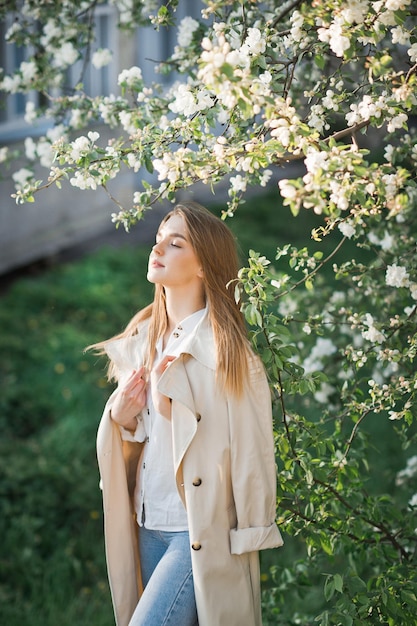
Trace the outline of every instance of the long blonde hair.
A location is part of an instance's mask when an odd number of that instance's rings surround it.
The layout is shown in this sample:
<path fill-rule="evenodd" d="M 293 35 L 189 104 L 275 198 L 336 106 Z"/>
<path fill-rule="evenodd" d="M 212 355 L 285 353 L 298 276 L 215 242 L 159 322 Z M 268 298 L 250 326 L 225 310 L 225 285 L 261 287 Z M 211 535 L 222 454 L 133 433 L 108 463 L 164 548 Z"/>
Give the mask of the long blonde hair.
<path fill-rule="evenodd" d="M 248 357 L 249 345 L 244 319 L 234 295 L 234 280 L 237 276 L 239 265 L 238 256 L 234 237 L 223 221 L 199 204 L 194 202 L 184 202 L 176 205 L 162 220 L 161 226 L 175 214 L 183 217 L 190 243 L 203 269 L 203 281 L 210 321 L 213 331 L 216 350 L 217 378 L 225 391 L 238 395 L 242 392 L 244 383 L 248 372 Z M 165 332 L 168 324 L 164 288 L 161 284 L 156 284 L 153 302 L 133 316 L 123 332 L 112 338 L 116 339 L 136 335 L 138 324 L 149 318 L 147 356 L 145 364 L 149 367 L 152 363 L 157 341 Z M 88 347 L 104 354 L 105 341 Z M 115 374 L 114 368 L 110 362 L 108 374 L 112 379 Z"/>

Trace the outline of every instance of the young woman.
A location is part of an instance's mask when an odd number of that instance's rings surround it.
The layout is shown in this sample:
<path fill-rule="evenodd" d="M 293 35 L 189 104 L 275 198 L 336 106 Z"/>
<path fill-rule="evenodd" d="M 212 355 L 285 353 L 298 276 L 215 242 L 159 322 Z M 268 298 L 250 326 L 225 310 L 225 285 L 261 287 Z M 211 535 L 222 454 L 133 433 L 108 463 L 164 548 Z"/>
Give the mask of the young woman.
<path fill-rule="evenodd" d="M 147 279 L 156 286 L 153 303 L 135 315 L 123 333 L 94 347 L 106 353 L 110 360 L 109 377 L 119 383 L 106 405 L 98 431 L 97 448 L 103 496 L 107 566 L 117 626 L 261 626 L 259 550 L 283 545 L 275 520 L 276 479 L 270 393 L 263 366 L 250 349 L 242 316 L 234 298 L 233 279 L 237 277 L 238 263 L 233 235 L 222 221 L 201 206 L 192 202 L 179 204 L 161 222 L 149 259 Z"/>

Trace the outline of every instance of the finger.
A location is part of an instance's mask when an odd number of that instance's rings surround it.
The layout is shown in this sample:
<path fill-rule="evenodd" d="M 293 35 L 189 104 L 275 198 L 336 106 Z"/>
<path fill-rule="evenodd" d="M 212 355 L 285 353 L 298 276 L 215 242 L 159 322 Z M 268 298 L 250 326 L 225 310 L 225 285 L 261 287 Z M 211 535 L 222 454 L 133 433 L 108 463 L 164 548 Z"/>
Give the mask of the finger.
<path fill-rule="evenodd" d="M 162 370 L 163 371 L 167 368 L 170 363 L 176 359 L 176 357 L 171 355 L 166 355 L 160 362 L 158 368 L 159 366 Z"/>
<path fill-rule="evenodd" d="M 128 390 L 128 388 L 132 389 L 134 387 L 139 383 L 143 383 L 147 384 L 142 375 L 146 372 L 145 368 L 141 368 L 138 370 L 133 370 L 133 371 L 128 379 L 126 383 L 126 387 Z"/>
<path fill-rule="evenodd" d="M 138 375 L 138 376 L 144 379 L 146 379 L 146 367 L 144 366 L 142 366 L 137 370 L 136 371 Z"/>

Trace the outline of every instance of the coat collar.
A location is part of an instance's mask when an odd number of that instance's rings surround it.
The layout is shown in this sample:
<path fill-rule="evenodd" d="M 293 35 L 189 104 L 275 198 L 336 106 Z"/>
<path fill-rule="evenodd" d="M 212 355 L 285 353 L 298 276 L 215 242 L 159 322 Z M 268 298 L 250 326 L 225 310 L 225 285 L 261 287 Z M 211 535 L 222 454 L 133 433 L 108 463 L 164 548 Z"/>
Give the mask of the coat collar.
<path fill-rule="evenodd" d="M 215 370 L 216 366 L 216 352 L 212 328 L 209 319 L 209 309 L 207 308 L 205 313 L 191 334 L 185 339 L 181 349 L 181 354 L 187 354 L 191 356 L 208 368 Z"/>
<path fill-rule="evenodd" d="M 147 337 L 147 332 L 149 321 L 146 321 L 139 326 L 137 334 L 108 341 L 105 345 L 105 351 L 107 355 L 114 363 L 119 372 L 125 372 L 137 368 L 143 360 Z M 187 354 L 191 356 L 208 368 L 215 370 L 216 366 L 216 352 L 212 328 L 209 319 L 209 310 L 207 308 L 205 313 L 195 328 L 185 340 L 181 348 L 181 355 Z"/>

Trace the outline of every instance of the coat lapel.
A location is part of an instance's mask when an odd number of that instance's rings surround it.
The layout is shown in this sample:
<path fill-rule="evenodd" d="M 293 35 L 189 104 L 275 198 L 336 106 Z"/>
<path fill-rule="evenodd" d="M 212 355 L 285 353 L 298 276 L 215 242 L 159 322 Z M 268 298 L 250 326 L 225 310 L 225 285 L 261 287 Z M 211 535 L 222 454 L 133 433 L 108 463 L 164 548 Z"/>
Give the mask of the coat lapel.
<path fill-rule="evenodd" d="M 159 391 L 172 399 L 172 424 L 174 467 L 176 476 L 178 472 L 185 454 L 197 430 L 197 424 L 194 401 L 190 385 L 185 366 L 185 361 L 188 355 L 181 355 L 167 369 L 161 378 L 158 387 Z"/>
<path fill-rule="evenodd" d="M 191 357 L 211 369 L 215 370 L 215 351 L 212 331 L 207 312 L 181 347 L 181 354 L 176 360 L 172 362 L 161 377 L 158 386 L 159 391 L 172 399 L 172 421 L 174 464 L 177 480 L 183 458 L 197 430 L 197 422 L 195 404 L 187 370 L 187 362 Z"/>

